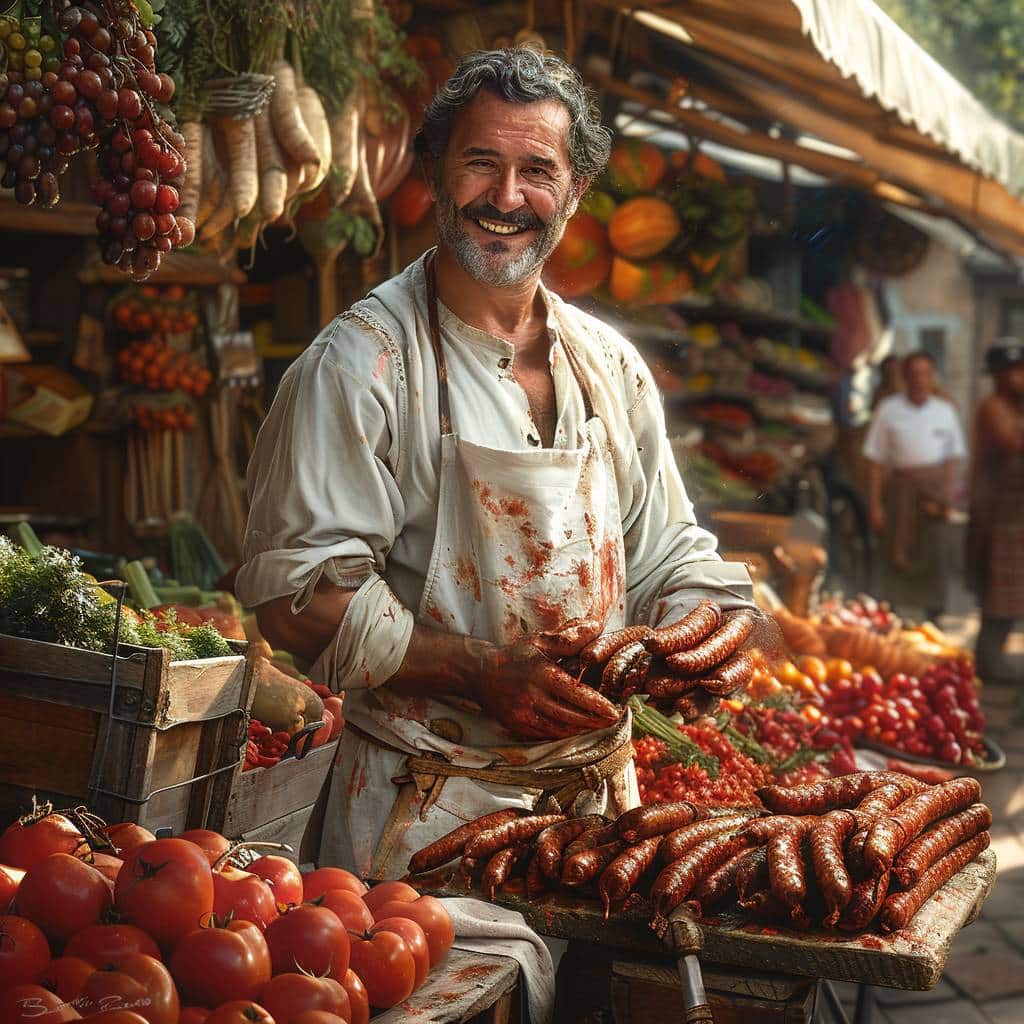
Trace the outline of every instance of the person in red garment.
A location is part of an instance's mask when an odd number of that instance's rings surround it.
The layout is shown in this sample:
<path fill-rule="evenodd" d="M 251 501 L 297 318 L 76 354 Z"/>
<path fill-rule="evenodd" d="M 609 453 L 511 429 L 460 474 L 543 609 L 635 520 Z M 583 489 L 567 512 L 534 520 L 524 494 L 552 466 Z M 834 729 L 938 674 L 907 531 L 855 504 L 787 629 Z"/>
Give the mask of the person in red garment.
<path fill-rule="evenodd" d="M 583 194 L 607 161 L 611 139 L 575 69 L 553 56 L 516 49 L 468 55 L 432 103 L 415 142 L 436 201 L 439 245 L 335 319 L 286 374 L 258 440 L 249 470 L 251 509 L 236 590 L 270 641 L 315 663 L 310 674 L 345 692 L 345 720 L 319 859 L 375 878 L 402 876 L 411 853 L 468 820 L 501 808 L 553 807 L 614 813 L 639 803 L 631 758 L 629 715 L 558 666 L 555 638 L 575 632 L 574 647 L 627 623 L 669 624 L 707 596 L 730 608 L 750 605 L 751 587 L 745 567 L 719 559 L 714 537 L 697 525 L 667 439 L 660 397 L 642 357 L 619 333 L 555 297 L 540 284 L 541 272 Z"/>
<path fill-rule="evenodd" d="M 1024 619 L 1024 340 L 1010 337 L 997 340 L 986 352 L 986 367 L 994 376 L 995 390 L 979 405 L 974 421 L 972 469 L 970 479 L 970 517 L 966 566 L 982 608 L 981 626 L 975 647 L 977 673 L 985 681 L 1009 680 L 1010 673 L 1003 651 L 1015 620 Z"/>

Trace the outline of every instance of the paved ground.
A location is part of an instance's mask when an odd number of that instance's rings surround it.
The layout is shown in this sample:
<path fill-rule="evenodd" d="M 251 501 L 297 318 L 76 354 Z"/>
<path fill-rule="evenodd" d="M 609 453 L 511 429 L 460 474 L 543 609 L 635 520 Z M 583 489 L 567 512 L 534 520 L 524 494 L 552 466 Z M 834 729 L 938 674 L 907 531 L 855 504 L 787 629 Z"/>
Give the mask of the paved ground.
<path fill-rule="evenodd" d="M 1001 771 L 982 777 L 985 800 L 993 810 L 992 845 L 998 860 L 997 883 L 978 920 L 958 935 L 944 975 L 934 990 L 922 994 L 883 989 L 874 989 L 877 1002 L 870 1024 L 1024 1024 L 1024 633 L 1018 632 L 1011 637 L 1010 658 L 1017 685 L 987 685 L 983 691 L 983 704 L 988 720 L 987 732 L 1005 751 L 1008 763 Z M 943 629 L 971 644 L 978 625 L 975 616 L 943 618 Z M 836 984 L 837 991 L 852 1021 L 856 987 Z"/>

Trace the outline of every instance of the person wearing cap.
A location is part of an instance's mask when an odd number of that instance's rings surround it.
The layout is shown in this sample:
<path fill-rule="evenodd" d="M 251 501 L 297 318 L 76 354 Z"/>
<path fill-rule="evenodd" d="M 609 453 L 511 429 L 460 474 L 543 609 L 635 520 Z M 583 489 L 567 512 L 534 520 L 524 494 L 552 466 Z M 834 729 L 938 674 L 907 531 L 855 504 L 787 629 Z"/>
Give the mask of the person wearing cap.
<path fill-rule="evenodd" d="M 1010 337 L 997 340 L 986 353 L 986 366 L 994 379 L 994 392 L 981 403 L 975 415 L 973 439 L 974 455 L 971 475 L 967 559 L 968 574 L 982 609 L 982 622 L 976 645 L 977 672 L 982 679 L 992 680 L 1006 674 L 1003 651 L 1014 620 L 1024 618 L 1024 340 Z"/>
<path fill-rule="evenodd" d="M 950 544 L 948 522 L 953 508 L 960 467 L 967 451 L 956 407 L 938 391 L 933 357 L 925 351 L 914 351 L 903 358 L 904 391 L 883 399 L 875 410 L 863 449 L 869 468 L 868 512 L 872 526 L 883 542 L 883 569 L 881 594 L 906 616 L 923 611 L 925 617 L 934 621 L 944 608 L 947 553 Z"/>

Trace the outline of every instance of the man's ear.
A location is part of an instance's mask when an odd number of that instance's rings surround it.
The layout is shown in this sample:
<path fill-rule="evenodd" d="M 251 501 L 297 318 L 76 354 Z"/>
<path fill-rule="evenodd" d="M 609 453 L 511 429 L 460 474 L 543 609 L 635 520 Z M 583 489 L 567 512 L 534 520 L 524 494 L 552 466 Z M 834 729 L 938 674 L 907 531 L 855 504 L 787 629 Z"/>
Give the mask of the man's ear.
<path fill-rule="evenodd" d="M 569 216 L 575 214 L 581 200 L 589 189 L 593 181 L 593 176 L 585 176 L 575 180 L 572 189 L 572 193 L 571 206 Z"/>

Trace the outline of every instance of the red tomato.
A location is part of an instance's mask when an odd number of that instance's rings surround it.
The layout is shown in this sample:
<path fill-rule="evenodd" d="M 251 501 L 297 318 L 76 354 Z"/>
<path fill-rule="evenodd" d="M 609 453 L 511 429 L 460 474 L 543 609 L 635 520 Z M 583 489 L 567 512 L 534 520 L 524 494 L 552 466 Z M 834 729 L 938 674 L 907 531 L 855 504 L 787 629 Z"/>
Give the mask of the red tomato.
<path fill-rule="evenodd" d="M 367 893 L 367 887 L 358 877 L 347 870 L 335 867 L 323 867 L 303 875 L 303 897 L 305 901 L 310 901 L 332 889 L 343 889 L 353 892 L 358 896 L 362 896 Z"/>
<path fill-rule="evenodd" d="M 67 1021 L 81 1019 L 81 1015 L 57 995 L 38 985 L 30 984 L 20 984 L 6 988 L 0 987 L 0 1019 L 6 1024 L 28 1024 L 32 1022 L 50 1024 L 62 1024 Z M 131 1024 L 146 1024 L 141 1020 Z"/>
<path fill-rule="evenodd" d="M 347 1020 L 327 1011 L 319 1010 L 307 1010 L 292 1019 L 292 1024 L 350 1024 Z"/>
<path fill-rule="evenodd" d="M 180 1006 L 178 994 L 171 976 L 164 964 L 154 958 L 139 953 L 132 953 L 119 958 L 114 969 L 96 969 L 86 981 L 75 1005 L 88 1016 L 106 1010 L 133 1011 L 151 1024 L 177 1024 Z"/>
<path fill-rule="evenodd" d="M 135 823 L 125 822 L 106 826 L 101 830 L 118 850 L 122 857 L 142 843 L 154 841 L 156 837 L 152 832 Z"/>
<path fill-rule="evenodd" d="M 454 928 L 450 917 L 441 902 L 432 896 L 422 896 L 414 902 L 389 902 L 378 908 L 374 915 L 376 920 L 394 916 L 409 918 L 419 924 L 425 933 L 430 951 L 431 968 L 446 956 L 455 939 Z"/>
<path fill-rule="evenodd" d="M 267 944 L 259 927 L 252 922 L 231 920 L 226 927 L 206 927 L 195 930 L 182 937 L 176 945 L 170 964 L 171 970 L 182 997 L 190 1003 L 213 1008 L 230 1001 L 254 999 L 258 991 L 271 978 L 271 962 Z"/>
<path fill-rule="evenodd" d="M 14 898 L 21 881 L 25 874 L 24 870 L 0 864 L 0 913 L 6 912 Z"/>
<path fill-rule="evenodd" d="M 142 926 L 163 948 L 171 948 L 182 935 L 197 928 L 212 911 L 214 898 L 212 874 L 209 862 L 203 851 L 190 842 L 177 838 L 157 840 L 138 846 L 128 854 L 115 886 L 115 905 L 124 920 Z"/>
<path fill-rule="evenodd" d="M 433 201 L 428 187 L 418 175 L 413 174 L 406 178 L 391 197 L 389 209 L 394 220 L 400 227 L 412 227 L 419 223 L 430 209 Z"/>
<path fill-rule="evenodd" d="M 329 736 L 329 740 L 334 740 L 339 736 L 345 724 L 343 709 L 343 701 L 338 696 L 331 696 L 323 700 L 325 711 L 329 711 L 333 717 L 333 725 Z"/>
<path fill-rule="evenodd" d="M 18 890 L 17 903 L 20 914 L 36 923 L 52 942 L 63 945 L 77 930 L 99 923 L 102 916 L 112 905 L 112 898 L 106 879 L 99 871 L 68 854 L 56 853 L 36 862 L 26 873 Z"/>
<path fill-rule="evenodd" d="M 316 905 L 325 907 L 335 913 L 348 931 L 356 931 L 361 932 L 369 930 L 374 923 L 372 914 L 361 898 L 350 891 L 341 889 L 329 890 L 313 901 Z"/>
<path fill-rule="evenodd" d="M 272 884 L 276 904 L 280 906 L 297 905 L 303 903 L 303 879 L 297 866 L 286 858 L 274 855 L 259 857 L 246 870 L 250 873 L 263 878 Z"/>
<path fill-rule="evenodd" d="M 227 918 L 230 914 L 232 920 L 251 921 L 263 929 L 278 916 L 278 912 L 273 888 L 264 878 L 231 866 L 226 866 L 213 873 L 214 894 L 214 915 L 219 919 Z"/>
<path fill-rule="evenodd" d="M 29 815 L 13 823 L 0 835 L 0 863 L 26 870 L 39 861 L 53 853 L 73 854 L 84 838 L 70 820 L 60 814 L 49 814 L 41 818 L 32 819 Z"/>
<path fill-rule="evenodd" d="M 42 976 L 40 984 L 69 1002 L 78 998 L 88 978 L 95 972 L 96 968 L 92 963 L 77 957 L 65 956 L 52 960 Z"/>
<path fill-rule="evenodd" d="M 347 931 L 335 914 L 328 909 L 307 904 L 297 907 L 278 917 L 268 925 L 264 934 L 269 948 L 274 974 L 297 970 L 320 976 L 329 974 L 333 977 L 343 977 L 349 965 L 349 939 Z"/>
<path fill-rule="evenodd" d="M 217 862 L 231 847 L 231 842 L 221 834 L 207 829 L 193 829 L 180 834 L 177 838 L 190 842 L 200 847 L 205 853 L 211 865 Z"/>
<path fill-rule="evenodd" d="M 314 733 L 311 743 L 312 747 L 318 747 L 327 742 L 330 737 L 334 721 L 332 713 L 325 708 L 321 716 L 322 720 L 324 724 Z"/>
<path fill-rule="evenodd" d="M 413 992 L 416 974 L 416 966 L 413 956 L 405 942 L 399 935 L 389 931 L 381 931 L 372 935 L 368 933 L 364 936 L 352 936 L 351 947 L 351 965 L 365 985 L 370 1006 L 381 1009 L 390 1008 L 408 998 Z"/>
<path fill-rule="evenodd" d="M 275 1024 L 274 1020 L 266 1010 L 258 1004 L 249 1000 L 233 1000 L 217 1007 L 208 1017 L 204 1018 L 205 1024 Z M 185 1024 L 184 1019 L 179 1024 Z"/>
<path fill-rule="evenodd" d="M 204 1024 L 209 1018 L 211 1011 L 204 1007 L 185 1007 L 181 1009 L 179 1020 L 179 1024 Z"/>
<path fill-rule="evenodd" d="M 123 865 L 123 860 L 118 857 L 100 852 L 91 852 L 78 858 L 99 872 L 113 884 L 116 880 L 117 875 Z"/>
<path fill-rule="evenodd" d="M 419 988 L 429 973 L 431 965 L 430 952 L 425 933 L 422 927 L 414 921 L 403 917 L 388 917 L 379 921 L 370 929 L 371 935 L 381 931 L 388 931 L 399 935 L 405 942 L 413 957 L 416 969 L 413 989 Z"/>
<path fill-rule="evenodd" d="M 397 881 L 386 881 L 374 886 L 370 891 L 364 893 L 363 897 L 364 901 L 376 918 L 376 909 L 387 902 L 399 901 L 410 902 L 418 899 L 420 895 L 416 889 L 406 883 Z"/>
<path fill-rule="evenodd" d="M 64 950 L 64 956 L 84 959 L 97 967 L 102 967 L 129 953 L 141 953 L 161 960 L 160 949 L 151 937 L 139 927 L 127 924 L 100 925 L 88 926 L 77 932 L 70 940 Z"/>
<path fill-rule="evenodd" d="M 26 918 L 14 915 L 0 916 L 0 992 L 11 986 L 23 984 L 33 984 L 39 981 L 50 962 L 51 954 L 45 935 L 38 926 Z"/>
<path fill-rule="evenodd" d="M 331 978 L 313 977 L 304 974 L 284 973 L 273 977 L 262 989 L 257 1002 L 268 1010 L 276 1024 L 292 1024 L 295 1017 L 308 1010 L 324 1010 L 337 1014 L 347 1020 L 351 1017 L 347 991 L 340 983 Z"/>
<path fill-rule="evenodd" d="M 368 995 L 362 981 L 356 973 L 350 968 L 346 973 L 342 983 L 349 997 L 351 1009 L 350 1024 L 369 1024 L 370 1014 Z"/>

